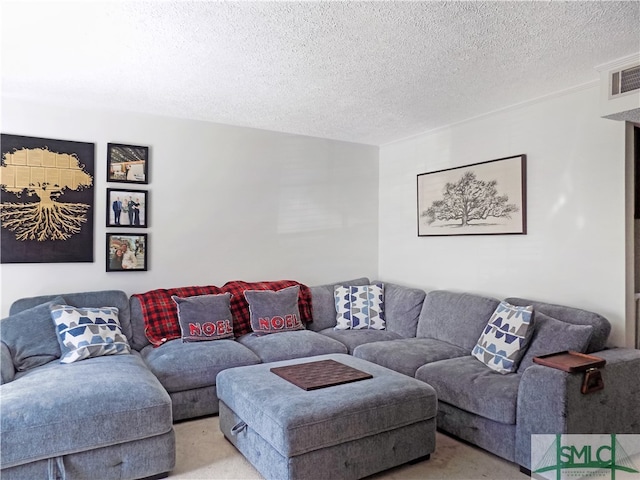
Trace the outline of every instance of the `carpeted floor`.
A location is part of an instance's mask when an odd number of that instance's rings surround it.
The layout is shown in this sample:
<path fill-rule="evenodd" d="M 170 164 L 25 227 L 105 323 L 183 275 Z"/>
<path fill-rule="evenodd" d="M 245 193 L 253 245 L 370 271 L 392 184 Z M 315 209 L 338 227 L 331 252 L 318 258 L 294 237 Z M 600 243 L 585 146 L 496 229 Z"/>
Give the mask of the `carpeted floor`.
<path fill-rule="evenodd" d="M 219 429 L 218 416 L 182 422 L 175 425 L 177 448 L 177 458 L 176 467 L 168 478 L 172 479 L 211 480 L 226 479 L 249 480 L 263 478 L 223 436 Z M 520 473 L 517 465 L 505 461 L 482 450 L 439 433 L 437 437 L 436 450 L 429 460 L 412 465 L 401 466 L 378 474 L 369 479 L 374 480 L 405 480 L 412 479 L 429 480 L 433 479 L 466 480 L 486 479 L 499 480 L 523 480 L 531 478 Z"/>

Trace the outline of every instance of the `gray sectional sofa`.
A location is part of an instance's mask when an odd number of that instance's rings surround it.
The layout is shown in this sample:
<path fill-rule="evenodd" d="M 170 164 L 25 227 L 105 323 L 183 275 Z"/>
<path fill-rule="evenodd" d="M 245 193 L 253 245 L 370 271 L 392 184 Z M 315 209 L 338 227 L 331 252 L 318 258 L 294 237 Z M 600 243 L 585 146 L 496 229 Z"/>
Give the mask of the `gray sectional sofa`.
<path fill-rule="evenodd" d="M 21 299 L 12 304 L 10 315 L 0 323 L 2 385 L 0 389 L 1 450 L 0 464 L 2 479 L 61 478 L 87 478 L 100 471 L 100 478 L 136 479 L 166 474 L 174 467 L 175 451 L 172 422 L 218 413 L 216 377 L 223 369 L 325 354 L 348 353 L 426 382 L 436 390 L 438 398 L 438 428 L 530 470 L 530 442 L 532 433 L 640 433 L 640 350 L 605 347 L 610 328 L 609 322 L 597 314 L 578 309 L 513 298 L 507 300 L 514 305 L 534 305 L 534 335 L 516 373 L 499 375 L 470 354 L 499 301 L 493 298 L 451 291 L 423 291 L 386 282 L 384 295 L 386 324 L 385 330 L 334 330 L 337 321 L 332 284 L 311 287 L 313 320 L 306 329 L 267 335 L 248 334 L 239 338 L 190 343 L 175 339 L 155 348 L 145 337 L 145 324 L 139 299 L 114 291 L 62 294 L 64 301 L 77 306 L 118 306 L 122 330 L 131 345 L 131 354 L 100 357 L 62 365 L 55 350 L 55 330 L 42 330 L 46 302 L 59 301 L 55 295 Z M 585 395 L 580 392 L 582 376 L 532 363 L 533 356 L 564 350 L 582 350 L 606 359 L 603 390 Z M 363 285 L 370 283 L 366 277 L 336 284 Z M 45 434 L 54 440 L 39 441 Z"/>

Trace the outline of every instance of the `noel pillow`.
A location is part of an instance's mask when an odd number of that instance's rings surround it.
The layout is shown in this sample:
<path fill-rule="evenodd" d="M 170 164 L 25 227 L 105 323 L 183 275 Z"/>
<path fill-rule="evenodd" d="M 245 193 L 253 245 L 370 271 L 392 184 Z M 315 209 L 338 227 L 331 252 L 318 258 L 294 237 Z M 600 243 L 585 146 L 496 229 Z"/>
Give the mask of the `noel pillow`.
<path fill-rule="evenodd" d="M 175 295 L 171 297 L 177 306 L 178 318 L 181 330 L 182 342 L 208 341 L 234 337 L 233 330 L 233 319 L 230 309 L 231 293 L 200 295 L 183 298 Z"/>
<path fill-rule="evenodd" d="M 301 319 L 298 304 L 299 284 L 276 291 L 266 290 L 246 290 L 244 294 L 249 306 L 251 327 L 254 333 L 265 334 L 299 330 L 304 329 Z"/>

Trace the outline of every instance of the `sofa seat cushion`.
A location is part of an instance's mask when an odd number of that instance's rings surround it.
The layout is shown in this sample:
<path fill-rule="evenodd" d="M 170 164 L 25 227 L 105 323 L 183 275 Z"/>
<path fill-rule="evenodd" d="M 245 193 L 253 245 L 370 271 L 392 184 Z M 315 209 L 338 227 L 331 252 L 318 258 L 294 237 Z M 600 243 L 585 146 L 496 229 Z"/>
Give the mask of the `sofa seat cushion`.
<path fill-rule="evenodd" d="M 146 438 L 171 432 L 172 426 L 171 403 L 169 395 L 137 354 L 93 358 L 69 364 L 53 362 L 17 375 L 15 380 L 0 387 L 0 394 L 2 398 L 1 421 L 1 465 L 5 468 L 39 460 Z"/>
<path fill-rule="evenodd" d="M 386 330 L 366 329 L 352 330 L 354 329 L 340 330 L 336 330 L 332 328 L 328 328 L 319 332 L 344 344 L 347 348 L 349 353 L 352 353 L 355 348 L 360 345 L 373 342 L 394 340 L 402 338 L 400 334 Z"/>
<path fill-rule="evenodd" d="M 308 330 L 282 332 L 277 334 L 265 335 L 248 334 L 239 338 L 238 342 L 245 346 L 255 353 L 263 362 L 269 362 L 311 356 L 335 353 L 348 353 L 347 348 L 344 344 L 319 333 Z"/>
<path fill-rule="evenodd" d="M 160 381 L 167 391 L 171 393 L 215 385 L 217 374 L 222 370 L 232 367 L 250 365 L 260 363 L 260 359 L 250 350 L 234 340 L 224 339 L 207 342 L 191 342 L 183 343 L 181 339 L 174 339 L 158 347 L 149 345 L 142 349 L 141 354 L 149 368 Z"/>
<path fill-rule="evenodd" d="M 501 374 L 492 370 L 472 356 L 467 356 L 439 361 L 422 366 L 416 372 L 415 377 L 429 384 L 436 390 L 439 401 L 445 402 L 460 409 L 503 424 L 516 424 L 516 417 L 517 397 L 521 374 Z"/>
<path fill-rule="evenodd" d="M 388 341 L 383 341 L 364 344 L 356 347 L 353 352 L 354 356 L 386 367 L 409 376 L 413 377 L 418 368 L 428 363 L 468 355 L 468 351 L 464 349 L 450 344 L 446 342 L 430 338 L 410 338 Z"/>

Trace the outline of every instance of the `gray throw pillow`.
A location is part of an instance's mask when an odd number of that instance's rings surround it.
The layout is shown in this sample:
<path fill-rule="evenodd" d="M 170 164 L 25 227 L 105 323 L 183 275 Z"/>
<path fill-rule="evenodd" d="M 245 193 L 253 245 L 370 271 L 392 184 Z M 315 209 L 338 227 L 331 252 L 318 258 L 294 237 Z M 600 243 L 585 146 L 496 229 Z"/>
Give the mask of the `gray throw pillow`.
<path fill-rule="evenodd" d="M 232 295 L 228 293 L 218 294 L 200 295 L 188 297 L 179 297 L 175 295 L 171 297 L 177 306 L 178 318 L 181 330 L 182 342 L 208 341 L 234 337 L 233 328 L 233 318 L 230 309 L 230 300 Z"/>
<path fill-rule="evenodd" d="M 261 334 L 268 334 L 288 331 L 303 330 L 304 327 L 301 321 L 298 305 L 299 286 L 297 285 L 275 291 L 265 290 L 261 291 L 257 290 L 245 290 L 244 295 L 249 305 L 250 318 L 252 330 L 256 333 Z"/>
<path fill-rule="evenodd" d="M 579 325 L 563 322 L 537 311 L 534 313 L 534 331 L 532 339 L 528 348 L 520 363 L 518 370 L 519 373 L 523 372 L 527 367 L 533 365 L 533 357 L 540 356 L 570 350 L 584 353 L 588 345 L 593 331 L 593 327 L 589 325 Z"/>
<path fill-rule="evenodd" d="M 0 338 L 6 344 L 10 351 L 16 371 L 21 372 L 43 365 L 61 357 L 61 350 L 59 345 L 55 327 L 51 319 L 50 309 L 52 305 L 67 303 L 61 295 L 48 302 L 22 311 L 0 321 Z"/>

